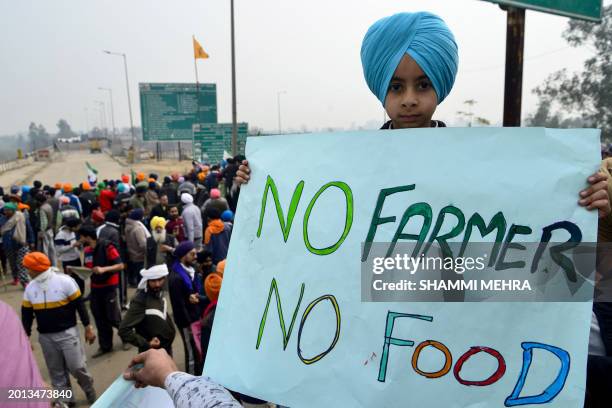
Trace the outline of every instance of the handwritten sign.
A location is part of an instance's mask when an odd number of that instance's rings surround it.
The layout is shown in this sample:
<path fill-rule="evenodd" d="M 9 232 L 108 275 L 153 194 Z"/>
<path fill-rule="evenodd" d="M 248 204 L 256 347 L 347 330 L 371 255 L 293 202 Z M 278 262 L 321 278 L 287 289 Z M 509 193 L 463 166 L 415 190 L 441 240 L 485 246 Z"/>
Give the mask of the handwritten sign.
<path fill-rule="evenodd" d="M 246 146 L 253 177 L 242 191 L 205 369 L 206 374 L 230 389 L 276 403 L 295 407 L 456 407 L 479 406 L 496 407 L 541 404 L 552 407 L 582 406 L 584 390 L 591 307 L 591 301 L 558 303 L 526 302 L 518 303 L 362 302 L 360 273 L 370 243 L 431 242 L 461 242 L 468 233 L 468 241 L 496 242 L 496 233 L 486 228 L 491 222 L 503 242 L 545 243 L 545 239 L 563 241 L 578 233 L 582 242 L 596 242 L 597 215 L 577 206 L 578 192 L 599 166 L 599 131 L 495 128 L 465 129 L 447 128 L 262 137 L 250 138 Z M 484 221 L 483 229 L 445 217 L 451 207 L 465 214 L 478 214 Z"/>

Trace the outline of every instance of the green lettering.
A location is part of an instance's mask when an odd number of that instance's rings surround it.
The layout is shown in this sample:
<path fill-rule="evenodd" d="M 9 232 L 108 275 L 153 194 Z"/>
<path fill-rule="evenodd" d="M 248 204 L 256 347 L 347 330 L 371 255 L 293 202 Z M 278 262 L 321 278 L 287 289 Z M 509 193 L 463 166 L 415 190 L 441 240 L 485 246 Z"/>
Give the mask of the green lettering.
<path fill-rule="evenodd" d="M 294 311 L 292 319 L 288 330 L 286 332 L 280 296 L 275 278 L 273 278 L 271 284 L 269 294 L 264 312 L 260 323 L 256 345 L 256 349 L 259 349 L 267 318 L 267 315 L 273 291 L 275 295 L 277 308 L 283 339 L 283 350 L 285 350 L 288 344 L 297 316 L 298 311 L 302 300 L 305 288 L 305 283 L 301 284 L 300 296 Z"/>
<path fill-rule="evenodd" d="M 503 213 L 500 211 L 493 216 L 488 226 L 486 225 L 482 216 L 478 213 L 474 213 L 468 221 L 459 255 L 459 256 L 463 256 L 475 225 L 477 227 L 482 237 L 487 235 L 497 229 L 495 242 L 492 249 L 488 267 L 493 266 L 497 257 L 501 243 L 506 231 L 507 223 Z"/>
<path fill-rule="evenodd" d="M 328 183 L 321 187 L 309 203 L 304 217 L 303 228 L 303 234 L 305 245 L 310 252 L 317 255 L 327 255 L 331 254 L 337 250 L 346 238 L 351 228 L 353 220 L 353 196 L 350 187 L 344 182 L 337 181 Z M 323 192 L 328 188 L 333 186 L 341 189 L 345 196 L 346 207 L 345 212 L 345 223 L 343 232 L 339 240 L 334 244 L 322 249 L 314 248 L 309 241 L 308 232 L 308 223 L 310 215 L 316 201 Z"/>
<path fill-rule="evenodd" d="M 284 213 L 280 204 L 277 189 L 274 181 L 271 176 L 268 175 L 262 200 L 262 204 L 259 221 L 259 225 L 257 233 L 257 237 L 260 238 L 267 201 L 268 191 L 271 190 L 275 205 L 277 214 L 283 234 L 284 242 L 287 242 L 289 235 L 292 223 L 304 186 L 304 181 L 300 181 L 293 193 L 289 208 L 286 223 L 284 217 Z"/>
<path fill-rule="evenodd" d="M 412 205 L 405 211 L 399 226 L 393 238 L 386 255 L 388 258 L 392 253 L 398 240 L 399 239 L 418 241 L 413 252 L 412 257 L 417 257 L 421 247 L 426 237 L 432 222 L 433 215 L 431 206 L 423 201 Z M 423 216 L 423 225 L 419 234 L 418 235 L 412 234 L 406 234 L 402 231 L 412 216 Z"/>
<path fill-rule="evenodd" d="M 527 264 L 523 261 L 505 262 L 504 260 L 507 253 L 508 248 L 520 250 L 524 250 L 527 248 L 525 246 L 520 244 L 512 243 L 512 239 L 517 235 L 528 235 L 532 233 L 532 229 L 530 227 L 526 226 L 512 224 L 509 230 L 503 246 L 501 252 L 500 256 L 495 266 L 495 270 L 504 270 L 514 268 L 523 268 Z"/>
<path fill-rule="evenodd" d="M 442 251 L 442 254 L 444 258 L 453 256 L 452 252 L 446 240 L 456 237 L 462 232 L 465 225 L 465 217 L 463 213 L 459 208 L 450 205 L 441 209 L 439 213 L 433 230 L 423 252 L 426 254 L 434 240 L 438 242 Z M 457 224 L 448 233 L 438 236 L 439 233 L 444 221 L 446 214 L 453 214 L 457 219 Z"/>
<path fill-rule="evenodd" d="M 379 193 L 376 205 L 367 236 L 365 242 L 361 261 L 364 262 L 367 260 L 378 226 L 387 223 L 395 222 L 396 218 L 395 216 L 381 218 L 382 207 L 387 196 L 397 193 L 410 191 L 415 189 L 415 183 L 410 185 L 400 186 L 390 188 L 382 189 Z"/>

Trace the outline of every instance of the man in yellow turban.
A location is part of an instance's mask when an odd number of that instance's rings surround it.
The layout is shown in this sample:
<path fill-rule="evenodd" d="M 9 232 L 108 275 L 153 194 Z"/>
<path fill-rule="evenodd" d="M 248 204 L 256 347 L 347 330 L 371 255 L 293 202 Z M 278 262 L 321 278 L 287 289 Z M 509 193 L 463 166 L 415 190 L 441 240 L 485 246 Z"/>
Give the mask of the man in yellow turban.
<path fill-rule="evenodd" d="M 170 255 L 178 243 L 173 235 L 167 233 L 165 228 L 167 223 L 165 218 L 156 216 L 151 219 L 150 224 L 152 233 L 150 238 L 148 238 L 147 246 L 146 267 L 149 268 L 155 265 L 167 264 Z"/>

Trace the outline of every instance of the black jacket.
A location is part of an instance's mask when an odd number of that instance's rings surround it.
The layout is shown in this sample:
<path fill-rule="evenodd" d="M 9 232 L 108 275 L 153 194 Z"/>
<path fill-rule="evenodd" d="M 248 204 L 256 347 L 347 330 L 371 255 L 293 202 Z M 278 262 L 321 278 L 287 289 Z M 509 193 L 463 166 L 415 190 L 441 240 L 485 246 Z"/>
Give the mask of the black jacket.
<path fill-rule="evenodd" d="M 189 301 L 189 296 L 197 291 L 190 292 L 182 278 L 178 273 L 171 269 L 169 276 L 168 284 L 173 313 L 174 320 L 178 328 L 182 329 L 190 326 L 190 324 L 199 320 L 201 313 L 201 308 L 200 304 L 191 304 Z M 195 282 L 192 283 L 195 289 Z"/>
<path fill-rule="evenodd" d="M 431 127 L 435 128 L 436 127 L 446 127 L 445 123 L 441 121 L 436 120 L 432 120 L 431 123 Z M 383 130 L 390 129 L 390 128 L 392 121 L 390 120 L 386 122 L 385 122 L 381 128 L 379 129 Z"/>
<path fill-rule="evenodd" d="M 87 191 L 80 194 L 79 199 L 82 209 L 82 214 L 83 218 L 88 218 L 91 214 L 93 205 L 97 200 L 97 199 L 94 193 L 90 191 Z"/>
<path fill-rule="evenodd" d="M 120 325 L 118 333 L 123 341 L 138 347 L 140 353 L 149 349 L 149 342 L 156 336 L 160 341 L 161 347 L 171 353 L 171 349 L 172 343 L 175 337 L 176 331 L 173 321 L 169 313 L 169 307 L 163 297 L 163 291 L 160 296 L 143 290 L 138 290 L 130 302 L 129 308 Z M 162 316 L 165 308 L 167 317 L 163 320 Z M 148 311 L 158 311 L 158 314 L 150 313 L 145 313 Z"/>
<path fill-rule="evenodd" d="M 161 217 L 165 219 L 169 219 L 168 213 L 169 207 L 167 206 L 164 208 L 161 204 L 157 204 L 157 205 L 153 207 L 151 211 L 150 216 L 151 219 L 156 216 Z"/>

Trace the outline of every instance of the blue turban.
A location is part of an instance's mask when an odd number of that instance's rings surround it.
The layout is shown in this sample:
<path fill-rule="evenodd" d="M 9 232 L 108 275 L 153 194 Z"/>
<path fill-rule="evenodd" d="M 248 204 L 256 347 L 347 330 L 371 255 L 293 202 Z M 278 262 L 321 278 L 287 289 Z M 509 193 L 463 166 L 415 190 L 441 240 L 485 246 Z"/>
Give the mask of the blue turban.
<path fill-rule="evenodd" d="M 188 253 L 195 248 L 195 246 L 193 242 L 189 241 L 183 241 L 174 249 L 173 254 L 179 261 L 182 258 Z"/>
<path fill-rule="evenodd" d="M 142 208 L 136 208 L 132 210 L 131 210 L 129 214 L 128 213 L 128 218 L 132 220 L 139 221 L 143 219 L 144 215 L 144 209 Z"/>
<path fill-rule="evenodd" d="M 400 13 L 380 19 L 369 28 L 362 43 L 361 52 L 361 58 L 365 79 L 370 89 L 384 105 L 389 86 L 392 76 L 404 55 L 409 54 L 416 62 L 431 81 L 437 96 L 438 104 L 442 102 L 450 92 L 454 83 L 458 67 L 458 48 L 452 33 L 441 18 L 428 12 L 419 12 L 415 13 Z"/>

